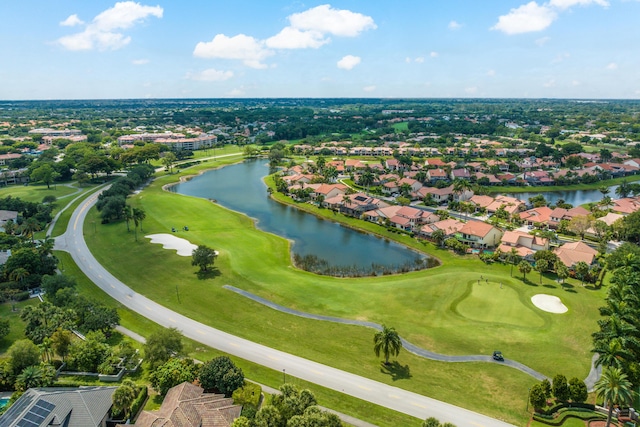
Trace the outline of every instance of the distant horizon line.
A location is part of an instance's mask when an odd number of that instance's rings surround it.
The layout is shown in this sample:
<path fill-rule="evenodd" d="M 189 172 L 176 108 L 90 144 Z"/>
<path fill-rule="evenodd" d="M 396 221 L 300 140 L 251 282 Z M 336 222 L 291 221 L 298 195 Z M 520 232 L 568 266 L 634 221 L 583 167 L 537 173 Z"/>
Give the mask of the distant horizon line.
<path fill-rule="evenodd" d="M 149 98 L 53 98 L 31 99 L 0 99 L 0 103 L 17 102 L 44 102 L 99 101 L 146 101 L 189 100 L 209 100 L 232 101 L 257 100 L 386 100 L 390 101 L 407 100 L 463 100 L 467 101 L 480 100 L 518 100 L 531 101 L 535 100 L 544 101 L 567 101 L 590 102 L 623 101 L 640 101 L 640 97 L 636 98 L 587 98 L 567 97 L 565 98 L 541 97 L 439 97 L 336 97 L 326 96 L 328 97 L 242 97 L 238 98 L 228 97 L 187 97 Z"/>

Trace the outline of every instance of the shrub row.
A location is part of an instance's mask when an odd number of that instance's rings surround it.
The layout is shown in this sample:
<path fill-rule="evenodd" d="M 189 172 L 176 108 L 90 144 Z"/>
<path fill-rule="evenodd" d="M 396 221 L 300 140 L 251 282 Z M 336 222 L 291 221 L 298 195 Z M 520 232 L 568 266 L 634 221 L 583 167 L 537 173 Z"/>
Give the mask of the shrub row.
<path fill-rule="evenodd" d="M 549 415 L 534 413 L 533 418 L 534 420 L 544 424 L 556 427 L 561 425 L 569 418 L 575 418 L 586 421 L 603 419 L 607 418 L 603 414 L 584 408 L 576 408 L 570 409 L 568 408 L 558 413 L 558 416 L 554 418 L 552 415 Z"/>
<path fill-rule="evenodd" d="M 148 390 L 147 386 L 141 386 L 140 392 L 137 397 L 134 401 L 131 406 L 131 419 L 134 420 L 136 419 L 138 414 L 144 406 L 146 402 L 148 395 Z"/>

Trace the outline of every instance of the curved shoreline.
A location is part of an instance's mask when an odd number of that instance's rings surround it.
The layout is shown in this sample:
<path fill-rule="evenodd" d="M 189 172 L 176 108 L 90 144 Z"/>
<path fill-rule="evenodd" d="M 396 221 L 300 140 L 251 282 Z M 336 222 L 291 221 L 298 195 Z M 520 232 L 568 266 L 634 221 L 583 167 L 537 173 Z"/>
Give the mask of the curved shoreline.
<path fill-rule="evenodd" d="M 404 272 L 400 271 L 389 274 L 384 274 L 385 277 L 413 273 L 433 269 L 443 265 L 442 260 L 436 256 L 428 252 L 416 247 L 410 246 L 389 236 L 383 235 L 374 231 L 352 225 L 338 219 L 327 216 L 305 209 L 297 204 L 292 202 L 281 200 L 268 193 L 268 197 L 273 201 L 285 206 L 289 206 L 307 214 L 310 214 L 319 219 L 343 226 L 357 232 L 369 235 L 402 246 L 403 248 L 415 253 L 421 257 L 431 259 L 436 265 Z M 296 265 L 292 248 L 294 241 L 276 233 L 265 230 L 259 227 L 259 219 L 253 217 L 244 212 L 235 210 L 220 204 L 216 199 L 202 198 L 216 204 L 220 207 L 249 218 L 253 221 L 255 227 L 261 231 L 274 235 L 280 238 L 285 239 L 288 243 L 289 259 L 292 266 L 298 270 L 307 273 L 327 277 L 331 277 L 339 279 L 353 279 L 369 277 L 377 277 L 381 275 L 373 273 L 360 276 L 344 276 L 324 274 L 306 270 Z M 180 176 L 177 181 L 162 185 L 162 190 L 167 192 L 189 197 L 198 197 L 182 194 L 171 190 L 170 188 L 212 171 L 244 162 L 247 159 L 243 159 L 237 162 L 204 169 L 196 173 Z M 266 189 L 271 189 L 266 180 L 270 175 L 266 174 L 261 180 Z M 349 267 L 339 265 L 336 267 Z"/>

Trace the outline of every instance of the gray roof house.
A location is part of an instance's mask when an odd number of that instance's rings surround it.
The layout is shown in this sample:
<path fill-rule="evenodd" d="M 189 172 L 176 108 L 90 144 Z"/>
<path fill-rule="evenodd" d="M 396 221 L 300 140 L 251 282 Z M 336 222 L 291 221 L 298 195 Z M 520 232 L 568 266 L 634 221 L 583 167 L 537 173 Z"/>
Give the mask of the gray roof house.
<path fill-rule="evenodd" d="M 50 426 L 65 427 L 105 427 L 112 403 L 112 396 L 117 387 L 80 387 L 76 388 L 33 388 L 26 391 L 0 418 L 0 427 L 46 427 Z"/>

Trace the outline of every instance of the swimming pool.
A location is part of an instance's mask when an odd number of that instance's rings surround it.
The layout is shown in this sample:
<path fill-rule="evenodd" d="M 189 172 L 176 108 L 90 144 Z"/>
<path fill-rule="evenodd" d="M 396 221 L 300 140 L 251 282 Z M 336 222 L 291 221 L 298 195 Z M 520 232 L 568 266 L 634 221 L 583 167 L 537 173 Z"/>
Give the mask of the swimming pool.
<path fill-rule="evenodd" d="M 0 409 L 4 408 L 8 403 L 10 399 L 11 398 L 5 397 L 7 398 L 0 398 Z"/>

